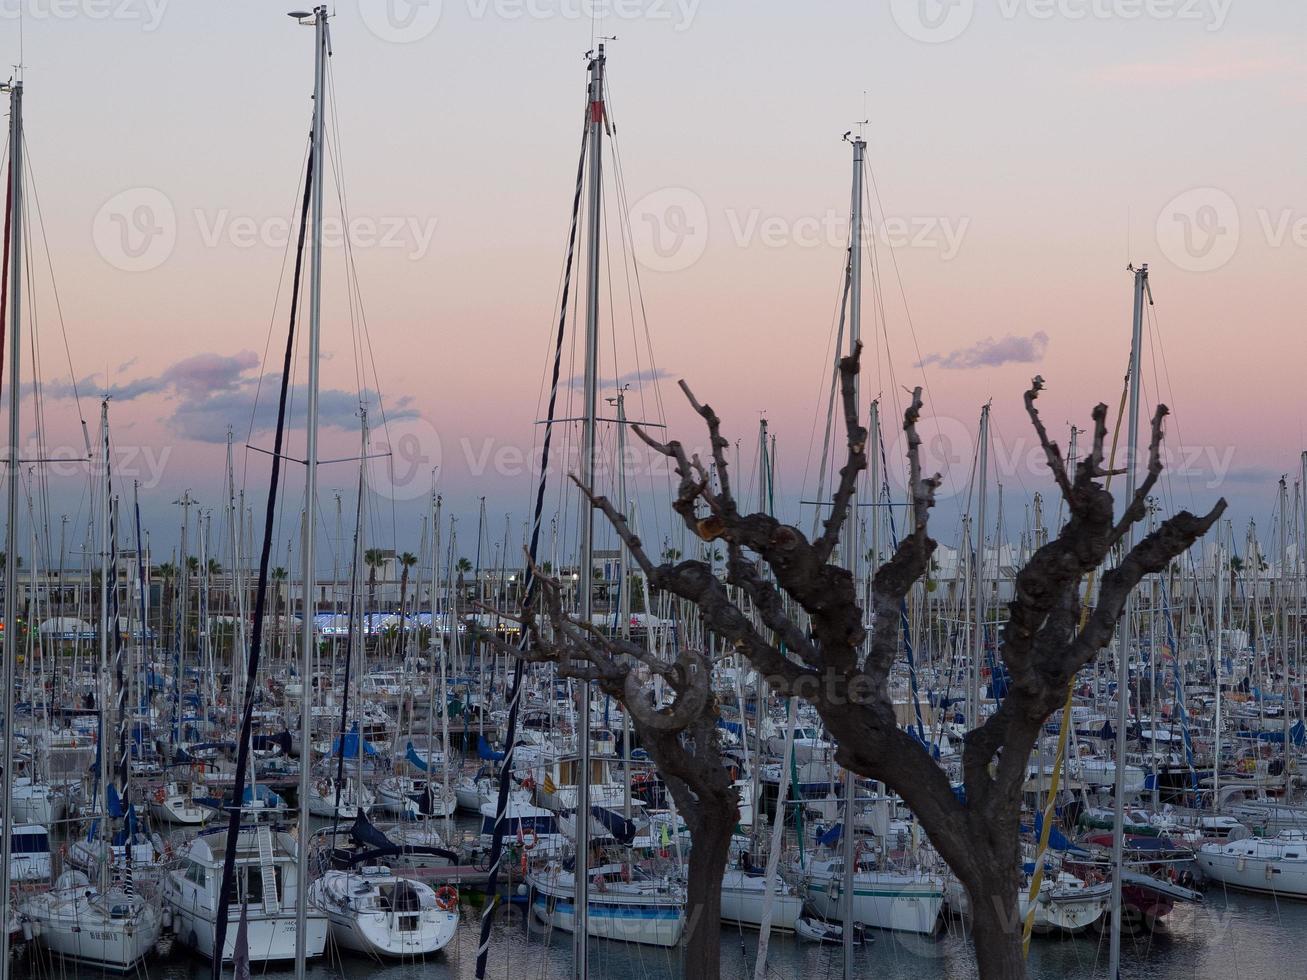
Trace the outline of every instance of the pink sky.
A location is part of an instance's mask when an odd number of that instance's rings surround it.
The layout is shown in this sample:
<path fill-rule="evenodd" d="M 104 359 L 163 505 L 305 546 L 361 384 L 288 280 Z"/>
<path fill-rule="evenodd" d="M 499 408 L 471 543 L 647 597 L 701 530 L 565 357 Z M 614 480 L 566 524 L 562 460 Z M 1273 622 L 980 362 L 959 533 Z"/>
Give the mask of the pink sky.
<path fill-rule="evenodd" d="M 969 428 L 992 397 L 996 430 L 1013 455 L 1029 437 L 1019 397 L 1034 372 L 1046 378 L 1045 417 L 1060 436 L 1099 399 L 1116 405 L 1129 343 L 1130 261 L 1150 263 L 1163 361 L 1147 356 L 1143 373 L 1151 402 L 1159 378 L 1196 466 L 1176 501 L 1200 507 L 1224 492 L 1235 501 L 1234 522 L 1267 512 L 1278 473 L 1295 471 L 1306 440 L 1301 382 L 1307 210 L 1302 181 L 1305 8 L 1289 0 L 1195 6 L 1099 2 L 960 4 L 968 19 L 956 38 L 914 38 L 914 4 L 633 1 L 605 20 L 612 101 L 656 363 L 673 378 L 686 377 L 747 443 L 765 411 L 780 442 L 780 489 L 799 496 L 842 261 L 850 165 L 842 134 L 862 116 L 884 215 L 907 236 L 893 251 L 908 304 L 905 312 L 888 247 L 878 245 L 891 358 L 868 365 L 866 392 L 919 382 L 918 354 L 948 356 L 984 341 L 1047 335 L 1038 362 L 925 371 L 933 412 Z M 114 407 L 116 441 L 170 453 L 152 502 L 157 514 L 184 486 L 217 501 L 223 447 L 189 438 L 176 413 L 205 392 L 198 381 L 168 382 L 170 368 L 203 353 L 239 359 L 228 382 L 247 392 L 274 323 L 273 363 L 284 335 L 285 305 L 273 305 L 283 256 L 274 224 L 291 213 L 309 120 L 311 34 L 265 3 L 126 5 L 124 18 L 101 19 L 94 4 L 61 18 L 34 0 L 22 0 L 28 143 L 77 378 L 97 375 L 83 409 L 91 413 L 98 388 L 156 379 L 155 391 Z M 483 492 L 493 513 L 525 515 L 528 477 L 472 478 L 465 461 L 486 446 L 531 447 L 572 190 L 591 25 L 568 1 L 444 0 L 437 25 L 423 34 L 431 8 L 410 8 L 421 35 L 397 43 L 379 2 L 346 0 L 333 23 L 339 142 L 350 209 L 395 245 L 359 241 L 355 253 L 372 351 L 356 358 L 344 295 L 341 249 L 327 256 L 323 386 L 351 393 L 358 377 L 440 436 L 443 492 L 464 516 Z M 105 214 L 125 202 L 171 209 L 176 242 L 153 268 L 124 272 L 122 254 L 105 259 Z M 45 381 L 68 379 L 50 290 L 37 289 Z M 694 262 L 653 253 L 647 233 L 655 220 L 690 228 Z M 80 443 L 67 401 L 46 407 L 53 439 Z M 1003 479 L 1014 508 L 1045 481 L 1021 469 Z M 670 380 L 662 385 L 675 431 L 699 439 Z M 5 62 L 18 61 L 18 33 L 8 5 L 0 47 Z M 349 454 L 358 437 L 344 430 L 328 436 L 331 453 Z M 634 370 L 629 341 L 621 346 L 618 373 Z M 870 286 L 864 330 L 878 329 Z M 343 471 L 323 478 L 327 487 L 353 484 Z M 262 488 L 267 466 L 256 464 L 250 486 Z M 244 441 L 247 415 L 229 420 Z"/>

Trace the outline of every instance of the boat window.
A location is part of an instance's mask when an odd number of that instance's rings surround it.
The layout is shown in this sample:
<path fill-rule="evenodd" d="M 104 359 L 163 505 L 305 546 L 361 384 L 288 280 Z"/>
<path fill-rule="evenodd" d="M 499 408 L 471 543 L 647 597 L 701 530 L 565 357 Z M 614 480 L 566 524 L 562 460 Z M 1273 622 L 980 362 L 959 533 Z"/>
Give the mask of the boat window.
<path fill-rule="evenodd" d="M 185 877 L 188 880 L 202 887 L 206 885 L 207 879 L 207 874 L 204 866 L 194 861 L 189 861 Z"/>
<path fill-rule="evenodd" d="M 15 833 L 12 837 L 12 852 L 16 854 L 35 854 L 46 853 L 50 850 L 46 833 Z"/>

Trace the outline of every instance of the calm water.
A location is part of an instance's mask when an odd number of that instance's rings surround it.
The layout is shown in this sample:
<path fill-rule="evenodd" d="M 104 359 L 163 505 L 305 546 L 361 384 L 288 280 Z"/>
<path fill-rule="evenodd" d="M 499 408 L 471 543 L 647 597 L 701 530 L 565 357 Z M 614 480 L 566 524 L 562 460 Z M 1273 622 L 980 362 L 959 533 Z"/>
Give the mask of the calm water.
<path fill-rule="evenodd" d="M 1177 908 L 1160 931 L 1124 942 L 1123 975 L 1127 980 L 1235 980 L 1307 976 L 1307 903 L 1289 903 L 1213 889 L 1201 907 Z M 967 942 L 954 928 L 933 939 L 874 932 L 875 942 L 855 951 L 858 975 L 886 980 L 962 980 L 975 976 Z M 440 955 L 424 962 L 382 965 L 362 957 L 333 955 L 310 966 L 309 975 L 316 980 L 444 980 L 474 977 L 477 909 L 463 907 L 464 925 L 458 938 Z M 488 975 L 496 980 L 563 980 L 570 976 L 571 936 L 528 931 L 519 916 L 516 923 L 498 928 Z M 1075 939 L 1035 938 L 1031 954 L 1031 976 L 1051 978 L 1104 977 L 1108 952 L 1107 937 L 1093 934 Z M 604 980 L 680 977 L 679 963 L 670 951 L 594 940 L 592 947 L 592 974 Z M 774 980 L 834 978 L 842 975 L 842 950 L 773 936 L 768 974 Z M 139 974 L 161 980 L 207 980 L 209 964 L 165 941 Z M 733 980 L 752 978 L 757 933 L 723 932 L 723 974 Z M 16 977 L 84 980 L 97 972 L 29 958 L 17 963 Z M 293 976 L 290 970 L 263 970 L 255 965 L 253 976 L 279 980 Z"/>

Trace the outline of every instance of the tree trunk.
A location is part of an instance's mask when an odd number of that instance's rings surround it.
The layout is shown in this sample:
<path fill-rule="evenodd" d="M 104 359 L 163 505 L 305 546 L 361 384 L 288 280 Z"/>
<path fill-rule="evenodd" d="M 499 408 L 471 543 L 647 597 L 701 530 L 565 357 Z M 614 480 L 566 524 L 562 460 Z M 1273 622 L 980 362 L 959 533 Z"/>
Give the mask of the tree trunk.
<path fill-rule="evenodd" d="M 722 924 L 721 917 L 721 890 L 732 837 L 739 811 L 734 806 L 714 807 L 706 798 L 697 814 L 683 814 L 691 832 L 692 844 L 688 862 L 687 915 L 683 975 L 701 980 L 718 980 L 720 973 Z"/>
<path fill-rule="evenodd" d="M 985 863 L 990 869 L 968 883 L 971 928 L 981 980 L 1025 980 L 1027 973 L 1022 945 L 1023 923 L 1020 917 L 1017 896 L 1022 884 L 1016 865 L 1010 862 L 994 861 Z"/>

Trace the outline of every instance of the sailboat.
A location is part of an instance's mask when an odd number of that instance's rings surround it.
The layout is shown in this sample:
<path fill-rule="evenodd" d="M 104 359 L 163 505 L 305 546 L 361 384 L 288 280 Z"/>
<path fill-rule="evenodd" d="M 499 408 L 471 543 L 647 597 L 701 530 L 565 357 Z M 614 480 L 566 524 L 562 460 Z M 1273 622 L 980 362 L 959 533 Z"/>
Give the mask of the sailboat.
<path fill-rule="evenodd" d="M 594 867 L 589 878 L 587 927 L 589 936 L 659 946 L 677 946 L 684 931 L 686 914 L 684 889 L 680 882 L 667 876 L 656 875 L 628 862 L 609 862 Z M 576 904 L 576 871 L 555 860 L 527 875 L 527 884 L 532 894 L 532 911 L 543 922 L 562 931 L 573 932 L 577 927 Z"/>
<path fill-rule="evenodd" d="M 33 931 L 42 946 L 67 960 L 114 972 L 133 972 L 143 959 L 153 951 L 161 933 L 162 917 L 158 908 L 125 882 L 103 890 L 91 885 L 86 875 L 79 871 L 71 870 L 62 873 L 52 889 L 29 898 L 21 907 L 21 914 L 34 925 Z"/>
<path fill-rule="evenodd" d="M 770 929 L 791 932 L 796 930 L 798 920 L 803 914 L 804 900 L 795 887 L 778 876 L 769 877 L 757 871 L 733 868 L 724 872 L 721 896 L 721 917 L 724 924 L 760 928 L 768 900 L 766 892 L 771 891 L 769 913 Z"/>
<path fill-rule="evenodd" d="M 428 955 L 443 949 L 454 937 L 459 920 L 457 892 L 449 885 L 436 890 L 422 882 L 397 876 L 385 865 L 344 870 L 328 870 L 310 886 L 309 897 L 315 908 L 327 913 L 330 923 L 330 936 L 337 946 L 370 955 L 395 958 Z"/>
<path fill-rule="evenodd" d="M 332 775 L 320 775 L 312 782 L 307 802 L 308 809 L 312 816 L 330 819 L 353 820 L 360 812 L 369 813 L 377 798 L 360 780 L 347 777 L 339 781 Z"/>
<path fill-rule="evenodd" d="M 154 947 L 163 921 L 156 903 L 133 888 L 131 861 L 136 828 L 129 790 L 130 782 L 126 734 L 124 652 L 117 614 L 116 503 L 111 490 L 107 402 L 102 403 L 103 492 L 101 514 L 100 677 L 108 680 L 111 644 L 118 723 L 116 784 L 110 784 L 109 697 L 99 696 L 99 771 L 96 779 L 98 816 L 92 834 L 101 851 L 98 881 L 93 884 L 79 871 L 62 873 L 52 890 L 31 896 L 18 909 L 47 949 L 68 959 L 113 971 L 131 970 Z M 6 226 L 12 227 L 12 237 L 3 250 L 12 256 L 12 304 L 11 339 L 16 347 L 20 308 L 24 146 L 22 109 L 23 83 L 19 80 L 7 86 L 10 97 L 10 189 Z M 22 840 L 43 841 L 45 854 L 37 854 L 28 867 L 50 877 L 49 841 L 45 826 L 11 827 L 13 791 L 7 788 L 4 848 L 7 858 L 3 885 L 6 925 L 9 921 L 8 886 L 13 877 L 14 839 Z M 110 817 L 122 817 L 125 867 L 121 878 L 111 873 Z M 16 658 L 6 650 L 6 772 L 12 774 L 12 686 L 10 663 Z M 11 496 L 6 553 L 14 555 L 14 500 Z M 11 393 L 11 426 L 17 426 L 17 390 Z M 11 386 L 18 382 L 17 356 L 11 356 Z M 16 582 L 7 578 L 7 599 L 12 600 Z M 6 607 L 6 623 L 16 622 L 10 601 Z M 0 951 L 7 963 L 8 948 Z M 11 471 L 11 494 L 16 492 Z M 7 635 L 18 637 L 17 628 Z"/>
<path fill-rule="evenodd" d="M 1241 890 L 1268 893 L 1281 897 L 1307 899 L 1307 833 L 1300 830 L 1283 830 L 1275 837 L 1252 837 L 1234 841 L 1219 841 L 1203 845 L 1196 854 L 1196 861 L 1203 873 L 1211 879 Z"/>
<path fill-rule="evenodd" d="M 881 868 L 871 854 L 861 854 L 854 861 L 851 921 L 875 928 L 925 934 L 933 933 L 937 928 L 944 903 L 944 883 L 942 877 L 913 869 Z M 805 858 L 802 865 L 809 903 L 818 914 L 828 919 L 843 920 L 846 914 L 844 856 L 822 857 Z"/>
<path fill-rule="evenodd" d="M 156 787 L 148 797 L 151 816 L 156 820 L 171 824 L 190 826 L 203 826 L 218 813 L 214 808 L 202 805 L 198 800 L 207 797 L 209 791 L 202 784 L 177 780 L 171 780 Z"/>

